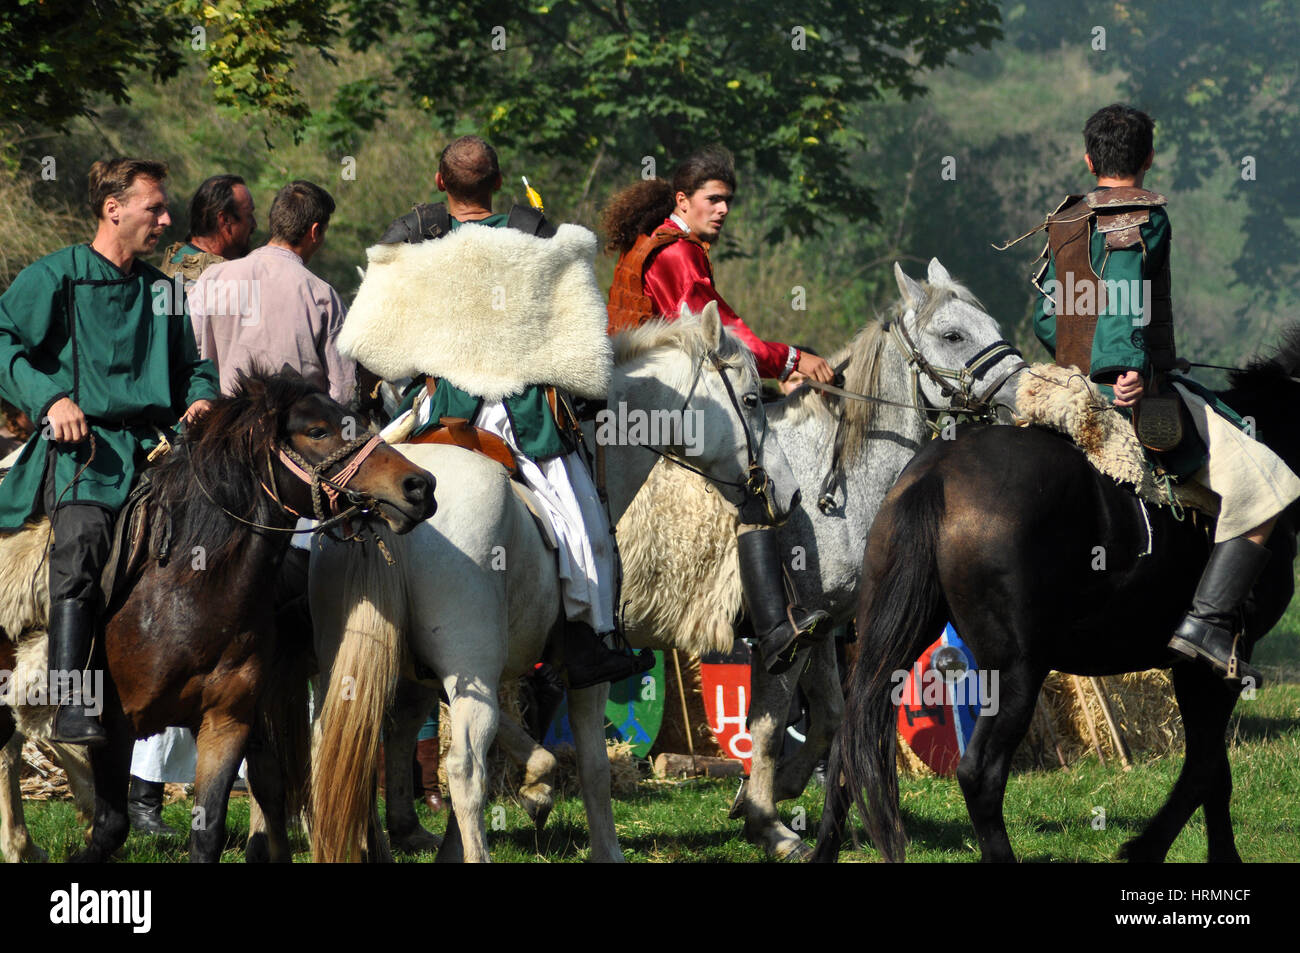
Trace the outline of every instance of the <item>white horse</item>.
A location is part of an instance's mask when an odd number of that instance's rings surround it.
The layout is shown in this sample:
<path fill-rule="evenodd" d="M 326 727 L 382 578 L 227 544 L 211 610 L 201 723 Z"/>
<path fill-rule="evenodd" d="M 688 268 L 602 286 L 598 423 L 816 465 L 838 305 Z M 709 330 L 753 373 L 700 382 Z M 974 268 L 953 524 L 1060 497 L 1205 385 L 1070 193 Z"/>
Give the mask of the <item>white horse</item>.
<path fill-rule="evenodd" d="M 801 553 L 792 570 L 804 606 L 827 611 L 837 625 L 851 620 L 856 612 L 867 533 L 885 494 L 914 453 L 932 436 L 931 422 L 943 427 L 943 410 L 963 403 L 1014 409 L 1015 382 L 1025 363 L 1002 339 L 998 325 L 935 259 L 930 262 L 926 284 L 913 281 L 894 265 L 901 299 L 888 322 L 874 321 L 828 360 L 845 374 L 845 389 L 885 401 L 826 399 L 808 387 L 767 409 L 769 427 L 795 472 L 803 502 L 778 530 L 783 554 Z M 618 522 L 630 643 L 693 653 L 730 649 L 741 599 L 732 513 L 716 509 L 702 518 L 703 487 L 688 475 L 660 469 Z M 828 747 L 841 718 L 842 702 L 834 645 L 829 639 L 804 651 L 805 658 L 783 675 L 769 675 L 762 665 L 753 665 L 748 725 L 753 747 L 751 774 L 737 797 L 730 816 L 745 818 L 745 835 L 775 857 L 803 857 L 809 852 L 798 835 L 781 820 L 776 802 L 799 796 Z M 796 683 L 802 686 L 810 707 L 806 740 L 792 760 L 778 765 Z M 611 507 L 619 515 L 629 504 L 611 488 Z M 680 579 L 686 591 L 665 592 L 665 579 Z"/>
<path fill-rule="evenodd" d="M 344 860 L 359 857 L 363 844 L 382 857 L 383 846 L 374 830 L 373 783 L 380 726 L 402 676 L 413 678 L 418 663 L 435 673 L 449 700 L 453 743 L 447 760 L 450 792 L 466 861 L 489 860 L 484 818 L 486 754 L 500 725 L 503 746 L 528 758 L 534 744 L 513 721 L 499 721 L 497 693 L 502 680 L 525 674 L 539 658 L 561 614 L 556 555 L 501 466 L 455 446 L 399 446 L 402 452 L 437 476 L 438 514 L 405 538 L 382 534 L 396 564 L 390 568 L 374 552 L 361 559 L 355 549 L 324 544 L 312 552 L 311 597 L 318 656 L 329 685 L 321 715 L 320 739 L 313 771 L 313 853 L 317 860 Z M 778 447 L 769 439 L 751 355 L 722 329 L 714 304 L 701 315 L 670 323 L 656 322 L 618 337 L 608 407 L 626 409 L 628 420 L 684 411 L 696 426 L 688 449 L 682 428 L 646 435 L 658 449 L 678 459 L 698 448 L 688 464 L 714 477 L 720 493 L 735 506 L 744 501 L 751 463 L 758 462 L 772 479 L 775 516 L 785 516 L 796 502 L 792 475 Z M 568 693 L 583 797 L 591 831 L 591 860 L 622 861 L 613 823 L 603 725 L 608 684 Z M 604 446 L 610 487 L 634 486 L 643 480 L 659 456 L 620 441 Z"/>

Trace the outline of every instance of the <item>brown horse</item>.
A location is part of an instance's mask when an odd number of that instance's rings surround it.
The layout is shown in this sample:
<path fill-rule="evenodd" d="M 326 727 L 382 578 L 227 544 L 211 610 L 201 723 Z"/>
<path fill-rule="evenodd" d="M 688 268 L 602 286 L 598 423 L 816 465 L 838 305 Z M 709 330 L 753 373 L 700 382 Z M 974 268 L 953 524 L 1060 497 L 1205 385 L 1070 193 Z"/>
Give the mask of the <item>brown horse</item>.
<path fill-rule="evenodd" d="M 129 826 L 126 813 L 127 782 L 133 742 L 174 724 L 191 728 L 197 739 L 196 799 L 190 849 L 191 861 L 217 861 L 224 843 L 227 801 L 240 760 L 248 754 L 250 787 L 268 816 L 270 859 L 289 861 L 282 764 L 293 764 L 303 753 L 282 751 L 284 738 L 255 724 L 301 702 L 305 721 L 305 678 L 280 682 L 296 655 L 277 638 L 273 592 L 297 515 L 334 511 L 336 498 L 351 504 L 344 528 L 379 518 L 397 533 L 407 532 L 434 512 L 431 476 L 368 434 L 353 440 L 354 421 L 343 408 L 296 375 L 256 372 L 241 377 L 233 397 L 221 398 L 150 477 L 140 552 L 125 562 L 130 579 L 107 606 L 104 631 L 91 660 L 92 669 L 107 669 L 102 706 L 109 743 L 91 752 L 96 789 L 92 842 L 72 860 L 104 861 L 125 841 Z M 13 734 L 15 713 L 0 706 L 0 746 Z M 43 628 L 44 618 L 32 618 L 28 628 Z"/>

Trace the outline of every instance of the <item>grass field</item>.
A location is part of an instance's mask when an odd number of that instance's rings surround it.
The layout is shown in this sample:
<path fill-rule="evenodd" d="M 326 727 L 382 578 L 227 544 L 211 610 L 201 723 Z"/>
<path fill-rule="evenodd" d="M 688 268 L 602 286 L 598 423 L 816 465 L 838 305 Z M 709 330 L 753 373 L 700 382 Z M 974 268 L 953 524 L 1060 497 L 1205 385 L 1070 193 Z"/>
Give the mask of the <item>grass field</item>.
<path fill-rule="evenodd" d="M 1181 759 L 1169 758 L 1139 763 L 1129 772 L 1089 757 L 1069 769 L 1013 774 L 1007 790 L 1006 813 L 1012 845 L 1022 861 L 1103 862 L 1113 860 L 1121 843 L 1136 832 L 1161 803 L 1175 780 Z M 1234 782 L 1233 813 L 1239 851 L 1246 861 L 1300 861 L 1300 814 L 1294 793 L 1300 790 L 1300 679 L 1262 689 L 1253 700 L 1240 702 L 1230 730 Z M 740 834 L 740 824 L 725 817 L 736 787 L 734 781 L 643 782 L 635 794 L 615 800 L 615 820 L 626 857 L 635 862 L 762 862 L 766 858 Z M 900 785 L 905 826 L 910 837 L 909 860 L 927 862 L 976 861 L 978 856 L 970 823 L 955 779 L 903 779 Z M 560 800 L 544 832 L 537 834 L 520 806 L 500 801 L 503 812 L 489 810 L 489 843 L 495 860 L 505 862 L 568 862 L 586 859 L 588 833 L 579 798 Z M 77 835 L 71 802 L 26 802 L 32 836 L 56 858 L 63 858 Z M 126 862 L 177 862 L 185 859 L 186 845 L 179 839 L 152 839 L 133 833 L 119 857 Z M 786 822 L 812 838 L 821 812 L 822 789 L 812 785 L 798 801 L 782 805 Z M 1172 848 L 1169 860 L 1199 862 L 1205 857 L 1204 825 L 1199 810 Z M 224 862 L 241 862 L 248 817 L 247 798 L 232 800 Z M 164 818 L 177 829 L 188 825 L 190 802 L 179 802 L 165 807 Z M 841 861 L 875 861 L 879 856 L 869 847 L 844 851 Z M 421 805 L 421 818 L 429 828 L 442 833 L 445 815 L 431 821 Z M 306 841 L 295 834 L 295 860 L 308 860 Z M 399 856 L 401 861 L 431 861 L 432 855 Z M 1284 651 L 1290 665 L 1300 661 Z"/>

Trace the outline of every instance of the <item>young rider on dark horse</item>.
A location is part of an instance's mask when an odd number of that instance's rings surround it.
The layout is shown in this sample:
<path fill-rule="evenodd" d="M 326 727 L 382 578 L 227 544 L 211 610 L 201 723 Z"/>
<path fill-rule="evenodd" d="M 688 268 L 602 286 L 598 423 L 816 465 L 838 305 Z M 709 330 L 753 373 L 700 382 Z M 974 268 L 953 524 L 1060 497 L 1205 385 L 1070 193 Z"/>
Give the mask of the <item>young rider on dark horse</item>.
<path fill-rule="evenodd" d="M 1085 160 L 1098 185 L 1089 194 L 1068 196 L 1048 218 L 1044 264 L 1032 281 L 1042 293 L 1034 312 L 1035 332 L 1061 366 L 1076 366 L 1133 416 L 1140 440 L 1157 453 L 1156 462 L 1175 477 L 1195 480 L 1221 496 L 1214 546 L 1186 615 L 1168 645 L 1180 654 L 1203 660 L 1230 680 L 1260 685 L 1260 672 L 1236 657 L 1234 635 L 1244 603 L 1270 557 L 1265 544 L 1279 514 L 1300 495 L 1300 480 L 1264 445 L 1241 431 L 1242 420 L 1208 390 L 1173 372 L 1189 366 L 1176 357 L 1170 290 L 1170 227 L 1165 197 L 1141 187 L 1154 158 L 1152 119 L 1131 106 L 1116 104 L 1097 111 L 1084 125 Z"/>

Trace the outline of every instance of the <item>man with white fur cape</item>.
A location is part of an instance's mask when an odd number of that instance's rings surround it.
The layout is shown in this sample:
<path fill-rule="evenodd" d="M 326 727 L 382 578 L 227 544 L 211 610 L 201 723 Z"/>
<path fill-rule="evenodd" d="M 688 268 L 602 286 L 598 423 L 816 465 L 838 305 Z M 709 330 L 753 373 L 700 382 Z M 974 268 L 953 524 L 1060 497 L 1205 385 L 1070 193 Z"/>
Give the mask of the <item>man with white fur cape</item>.
<path fill-rule="evenodd" d="M 552 226 L 534 209 L 517 206 L 508 214 L 492 214 L 492 196 L 503 184 L 495 150 L 478 136 L 465 136 L 448 145 L 440 157 L 436 186 L 447 194 L 447 205 L 421 205 L 395 221 L 368 254 L 369 268 L 339 339 L 340 350 L 386 380 L 426 376 L 432 386 L 412 389 L 394 421 L 410 438 L 438 426 L 442 417 L 462 418 L 503 438 L 512 451 L 524 482 L 536 493 L 556 534 L 566 624 L 561 649 L 565 679 L 572 689 L 618 680 L 649 670 L 654 656 L 647 650 L 637 656 L 609 649 L 604 638 L 615 630 L 614 543 L 607 516 L 579 450 L 582 435 L 566 394 L 602 398 L 607 390 L 612 355 L 605 331 L 604 303 L 591 267 L 598 241 L 593 233 L 573 225 Z"/>

